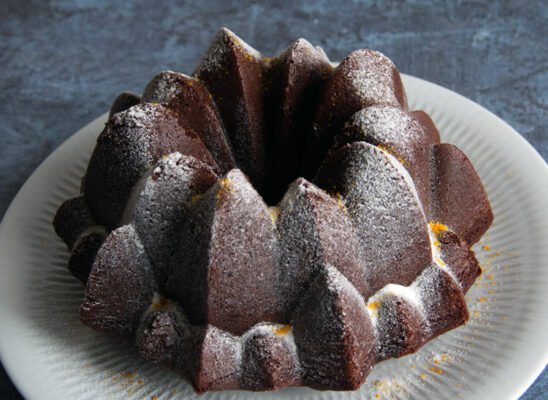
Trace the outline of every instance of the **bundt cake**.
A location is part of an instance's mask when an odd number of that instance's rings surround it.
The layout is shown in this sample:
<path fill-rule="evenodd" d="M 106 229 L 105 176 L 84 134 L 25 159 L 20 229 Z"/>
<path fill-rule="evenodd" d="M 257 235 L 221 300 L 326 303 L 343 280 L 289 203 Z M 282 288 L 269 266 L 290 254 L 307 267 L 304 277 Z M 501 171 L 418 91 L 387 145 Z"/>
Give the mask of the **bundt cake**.
<path fill-rule="evenodd" d="M 335 69 L 321 49 L 300 38 L 276 58 L 266 58 L 225 28 L 220 30 L 192 76 L 170 71 L 159 73 L 146 87 L 141 97 L 124 91 L 113 103 L 109 118 L 89 162 L 80 195 L 61 204 L 54 221 L 55 230 L 71 250 L 69 269 L 86 287 L 80 310 L 81 320 L 90 327 L 109 334 L 133 337 L 142 357 L 153 362 L 165 363 L 182 372 L 199 392 L 229 389 L 270 390 L 288 386 L 306 386 L 323 390 L 353 390 L 361 385 L 376 362 L 413 353 L 431 339 L 468 321 L 464 295 L 481 271 L 471 247 L 489 228 L 493 217 L 483 185 L 467 157 L 455 146 L 441 143 L 437 127 L 424 111 L 408 111 L 406 95 L 398 70 L 387 57 L 373 50 L 354 50 Z"/>

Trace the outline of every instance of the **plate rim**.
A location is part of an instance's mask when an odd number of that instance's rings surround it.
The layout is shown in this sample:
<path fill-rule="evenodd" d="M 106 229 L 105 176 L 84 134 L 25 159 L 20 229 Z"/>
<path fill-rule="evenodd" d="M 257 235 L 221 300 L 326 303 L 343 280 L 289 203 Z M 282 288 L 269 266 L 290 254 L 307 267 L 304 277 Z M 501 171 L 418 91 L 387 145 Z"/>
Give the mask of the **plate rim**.
<path fill-rule="evenodd" d="M 411 83 L 421 86 L 429 86 L 454 98 L 459 102 L 466 103 L 467 107 L 472 107 L 506 127 L 503 135 L 510 135 L 513 140 L 518 140 L 531 158 L 530 162 L 537 163 L 539 171 L 543 170 L 548 183 L 548 165 L 539 153 L 526 139 L 507 123 L 495 114 L 472 100 L 450 89 L 426 80 L 401 73 L 405 86 Z M 25 194 L 37 179 L 38 172 L 47 167 L 57 159 L 61 153 L 70 143 L 78 141 L 93 126 L 107 119 L 108 111 L 85 125 L 65 140 L 41 162 L 24 183 L 13 198 L 4 215 L 0 224 L 0 249 L 4 247 L 5 238 L 8 234 L 7 226 L 16 208 Z M 40 389 L 37 384 L 32 387 L 26 380 L 25 371 L 12 356 L 13 350 L 9 350 L 8 345 L 9 341 L 4 336 L 3 329 L 0 329 L 0 359 L 7 374 L 17 388 L 25 398 L 32 399 L 43 398 L 43 385 Z M 540 375 L 548 363 L 548 341 L 544 348 L 539 350 L 537 359 L 532 361 L 528 373 L 523 375 L 519 384 L 514 385 L 514 390 L 508 394 L 508 398 L 516 399 L 523 395 Z M 0 318 L 4 318 L 9 310 L 4 300 L 0 304 Z M 0 265 L 0 273 L 5 269 Z"/>

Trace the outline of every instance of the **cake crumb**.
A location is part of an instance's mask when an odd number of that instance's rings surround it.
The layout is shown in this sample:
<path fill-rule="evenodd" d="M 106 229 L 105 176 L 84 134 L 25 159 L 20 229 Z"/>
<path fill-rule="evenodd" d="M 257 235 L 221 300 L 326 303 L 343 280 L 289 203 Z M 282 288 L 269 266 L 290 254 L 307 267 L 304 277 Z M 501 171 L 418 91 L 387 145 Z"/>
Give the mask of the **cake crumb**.
<path fill-rule="evenodd" d="M 270 218 L 273 225 L 275 226 L 277 222 L 278 218 L 280 214 L 280 209 L 277 207 L 269 207 L 268 209 Z"/>
<path fill-rule="evenodd" d="M 442 363 L 445 363 L 448 359 L 448 354 L 444 354 L 446 353 L 442 354 L 437 354 L 433 356 L 433 360 L 434 364 L 438 365 Z"/>
<path fill-rule="evenodd" d="M 161 296 L 154 301 L 152 305 L 152 309 L 155 311 L 161 310 L 165 308 L 166 308 L 167 304 L 168 301 L 166 297 Z"/>
<path fill-rule="evenodd" d="M 388 144 L 386 145 L 380 144 L 376 146 L 376 147 L 385 152 L 391 155 L 398 160 L 398 162 L 404 166 L 406 165 L 406 162 L 402 156 L 398 153 L 394 147 L 394 146 Z"/>
<path fill-rule="evenodd" d="M 367 310 L 371 316 L 376 318 L 378 315 L 378 311 L 381 305 L 379 300 L 370 300 L 366 305 Z"/>
<path fill-rule="evenodd" d="M 336 200 L 339 207 L 343 212 L 344 214 L 348 214 L 348 211 L 345 205 L 341 194 L 337 192 L 332 195 L 332 197 Z"/>
<path fill-rule="evenodd" d="M 216 199 L 219 201 L 223 199 L 232 189 L 231 181 L 229 178 L 225 177 L 219 181 L 219 189 L 216 195 Z"/>
<path fill-rule="evenodd" d="M 439 368 L 437 368 L 433 366 L 429 368 L 429 370 L 437 374 L 441 374 L 440 375 L 444 372 Z"/>
<path fill-rule="evenodd" d="M 202 194 L 196 194 L 191 197 L 191 204 L 195 204 L 196 203 L 202 199 L 204 195 Z"/>
<path fill-rule="evenodd" d="M 432 231 L 435 235 L 439 235 L 441 233 L 449 230 L 448 226 L 438 221 L 431 221 L 430 220 L 429 225 Z"/>
<path fill-rule="evenodd" d="M 279 336 L 282 336 L 287 334 L 292 330 L 291 325 L 283 325 L 274 329 L 274 333 Z"/>

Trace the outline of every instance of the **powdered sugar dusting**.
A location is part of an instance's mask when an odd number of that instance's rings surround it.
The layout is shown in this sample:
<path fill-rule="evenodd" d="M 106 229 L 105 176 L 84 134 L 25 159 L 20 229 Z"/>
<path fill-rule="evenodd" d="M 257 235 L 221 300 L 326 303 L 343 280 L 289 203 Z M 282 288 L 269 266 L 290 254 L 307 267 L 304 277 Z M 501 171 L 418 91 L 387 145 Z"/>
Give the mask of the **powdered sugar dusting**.
<path fill-rule="evenodd" d="M 425 302 L 430 302 L 434 298 L 438 296 L 437 292 L 434 290 L 435 286 L 434 283 L 438 274 L 440 274 L 435 270 L 440 267 L 436 264 L 432 264 L 422 272 L 420 276 L 414 281 L 411 287 Z"/>
<path fill-rule="evenodd" d="M 424 269 L 411 286 L 412 290 L 416 291 L 421 298 L 423 302 L 425 309 L 431 309 L 427 312 L 435 312 L 444 306 L 444 300 L 439 292 L 440 283 L 442 279 L 441 276 L 445 273 L 452 278 L 457 287 L 461 287 L 459 283 L 447 268 L 442 267 L 435 263 L 432 263 L 431 265 Z M 427 315 L 427 318 L 435 317 L 435 315 Z"/>
<path fill-rule="evenodd" d="M 430 239 L 432 254 L 432 258 L 433 262 L 437 267 L 441 268 L 460 286 L 462 286 L 458 278 L 454 273 L 452 269 L 447 267 L 446 263 L 443 259 L 439 241 L 437 234 L 429 223 L 428 230 Z"/>
<path fill-rule="evenodd" d="M 150 102 L 167 103 L 174 98 L 180 90 L 181 83 L 180 78 L 183 74 L 171 71 L 163 71 L 152 79 L 144 90 L 142 98 L 144 102 Z"/>
<path fill-rule="evenodd" d="M 424 315 L 422 299 L 417 292 L 413 288 L 409 286 L 405 286 L 394 284 L 389 284 L 383 289 L 384 293 L 400 297 L 405 299 Z"/>
<path fill-rule="evenodd" d="M 374 105 L 366 108 L 359 111 L 353 115 L 346 125 L 358 128 L 363 134 L 365 140 L 374 144 L 381 143 L 396 143 L 400 146 L 412 145 L 422 138 L 422 129 L 415 120 L 412 119 L 409 114 L 398 107 Z"/>
<path fill-rule="evenodd" d="M 171 268 L 169 263 L 174 254 L 179 243 L 182 226 L 186 218 L 193 196 L 200 195 L 216 182 L 217 177 L 209 167 L 190 156 L 175 152 L 163 157 L 142 176 L 138 183 L 134 186 L 124 214 L 135 226 L 146 248 L 154 268 L 157 280 L 163 284 Z"/>
<path fill-rule="evenodd" d="M 214 350 L 217 346 L 220 347 L 223 345 L 227 345 L 232 348 L 235 354 L 241 354 L 242 347 L 241 342 L 238 337 L 231 334 L 223 330 L 217 328 L 209 324 L 208 329 L 212 332 L 211 336 L 215 337 L 215 341 L 209 342 Z"/>
<path fill-rule="evenodd" d="M 375 232 L 367 238 L 367 246 L 378 252 L 369 257 L 371 275 L 389 281 L 393 278 L 383 269 L 374 270 L 376 263 L 398 255 L 407 261 L 403 247 L 423 234 L 424 211 L 420 205 L 418 193 L 408 172 L 395 156 L 388 151 L 370 146 L 364 151 L 369 153 L 369 158 L 351 157 L 348 162 L 350 172 L 344 177 L 351 188 L 340 201 L 345 203 L 356 225 Z M 350 82 L 353 93 L 365 103 L 397 104 L 393 63 L 381 53 L 369 50 L 359 50 L 353 53 L 357 67 L 345 69 L 345 76 Z M 427 319 L 425 304 L 437 299 L 438 293 L 435 289 L 441 269 L 449 274 L 454 281 L 459 282 L 444 265 L 435 234 L 429 227 L 428 232 L 432 261 L 410 287 L 389 283 L 367 300 L 367 312 L 374 326 L 387 321 L 379 321 L 376 310 L 382 302 L 394 297 L 402 298 Z M 399 108 L 374 106 L 357 112 L 350 122 L 361 129 L 374 142 L 414 143 L 421 130 L 418 124 Z M 228 369 L 240 370 L 245 343 L 255 335 L 272 336 L 285 343 L 298 364 L 298 354 L 292 329 L 282 325 L 271 323 L 258 323 L 238 337 L 211 325 L 206 328 L 207 350 L 216 353 L 229 364 Z M 159 196 L 155 181 L 169 178 L 168 174 L 179 167 L 183 155 L 174 152 L 145 172 L 133 187 L 123 213 L 122 224 L 132 222 L 138 200 Z M 262 62 L 262 55 L 227 29 L 222 29 L 216 36 L 210 48 L 202 60 L 196 74 L 223 68 L 228 53 L 236 47 L 249 62 Z M 129 128 L 143 128 L 143 136 L 136 140 L 136 152 L 148 154 L 149 137 L 154 134 L 150 127 L 154 119 L 164 111 L 155 104 L 140 104 L 115 115 L 112 123 Z M 111 240 L 124 257 L 128 254 L 138 260 L 140 269 L 149 269 L 147 260 L 151 255 L 137 223 L 117 229 L 112 233 Z M 178 93 L 180 73 L 165 71 L 156 77 L 145 90 L 154 101 L 168 102 Z M 327 290 L 347 295 L 364 305 L 364 300 L 354 285 L 335 267 L 328 265 L 324 269 Z M 249 208 L 254 208 L 260 222 L 269 217 L 265 203 L 256 200 L 257 194 L 246 181 L 238 189 L 237 196 L 229 197 L 231 207 L 236 201 L 249 214 Z M 236 121 L 244 129 L 249 130 L 252 123 L 245 99 L 240 99 L 235 106 Z M 155 292 L 150 306 L 143 316 L 157 309 L 158 305 L 179 312 L 178 305 Z M 295 45 L 323 60 L 325 54 L 321 50 L 315 50 L 305 39 L 299 39 Z M 229 185 L 243 182 L 246 178 L 235 170 L 227 175 Z M 260 267 L 255 280 L 268 284 L 272 279 Z M 92 226 L 79 236 L 95 233 L 104 233 L 102 227 Z M 293 196 L 286 196 L 289 200 L 279 206 L 289 209 L 300 206 L 292 202 Z M 183 186 L 191 179 L 182 167 L 182 177 L 177 183 Z M 238 251 L 242 244 L 234 237 L 234 244 L 223 247 Z M 223 305 L 232 306 L 241 302 L 241 298 L 230 298 Z M 269 233 L 276 224 L 277 214 L 274 210 L 271 224 L 267 224 Z M 275 250 L 275 238 L 265 252 L 269 257 Z M 173 202 L 163 199 L 160 206 L 171 207 Z M 217 192 L 218 199 L 233 191 L 234 186 L 227 192 Z M 218 227 L 212 226 L 212 233 L 216 235 Z M 239 148 L 245 148 L 245 143 L 237 143 Z M 305 190 L 300 185 L 294 190 Z"/>
<path fill-rule="evenodd" d="M 215 357 L 223 360 L 223 364 L 217 366 L 224 371 L 228 370 L 233 373 L 236 378 L 238 376 L 241 369 L 242 357 L 242 343 L 238 338 L 223 330 L 219 329 L 212 325 L 208 325 L 203 347 L 213 354 L 218 355 Z"/>
<path fill-rule="evenodd" d="M 365 142 L 357 142 L 343 147 L 333 155 L 333 160 L 340 160 L 336 166 L 326 162 L 319 173 L 320 186 L 324 181 L 324 175 L 331 174 L 331 170 L 343 169 L 332 188 L 327 182 L 326 190 L 340 192 L 352 221 L 358 232 L 365 253 L 364 260 L 369 276 L 369 281 L 372 290 L 377 290 L 389 283 L 402 282 L 402 270 L 408 273 L 407 279 L 413 278 L 430 260 L 430 248 L 425 216 L 413 183 L 407 171 L 392 155 Z"/>
<path fill-rule="evenodd" d="M 139 104 L 130 108 L 122 112 L 115 114 L 114 119 L 117 120 L 121 120 L 125 121 L 128 126 L 145 128 L 151 125 L 154 118 L 158 116 L 159 109 L 154 105 L 150 104 Z"/>
<path fill-rule="evenodd" d="M 290 327 L 285 333 L 286 327 L 285 325 L 269 323 L 259 323 L 248 330 L 238 338 L 243 348 L 248 340 L 255 335 L 274 336 L 280 340 L 283 340 L 287 347 L 291 352 L 297 360 L 297 349 L 292 329 Z M 277 334 L 276 332 L 280 331 L 284 329 L 284 334 Z"/>
<path fill-rule="evenodd" d="M 133 225 L 129 224 L 130 225 L 124 225 L 110 232 L 99 252 L 98 257 L 103 253 L 109 253 L 111 257 L 116 253 L 120 255 L 120 257 L 128 257 L 128 255 L 133 255 L 136 259 L 142 257 L 147 258 L 143 246 L 137 233 L 135 230 Z M 107 259 L 102 261 L 106 263 Z"/>
<path fill-rule="evenodd" d="M 260 60 L 263 58 L 262 54 L 244 41 L 231 31 L 225 28 L 227 32 L 228 37 L 238 46 L 240 47 L 247 57 L 251 57 L 255 59 Z"/>
<path fill-rule="evenodd" d="M 422 300 L 423 300 L 418 291 L 412 286 L 404 286 L 396 284 L 388 284 L 374 295 L 369 298 L 367 302 L 366 308 L 373 324 L 375 327 L 379 323 L 378 310 L 381 307 L 383 302 L 395 296 L 399 297 L 404 299 L 418 311 L 423 318 L 425 317 L 425 313 Z"/>
<path fill-rule="evenodd" d="M 348 57 L 356 60 L 356 67 L 346 69 L 346 77 L 351 84 L 352 91 L 360 98 L 363 103 L 370 104 L 398 104 L 398 100 L 396 96 L 393 78 L 393 72 L 395 67 L 391 60 L 380 52 L 366 49 L 353 51 Z"/>
<path fill-rule="evenodd" d="M 208 72 L 217 71 L 225 65 L 224 63 L 229 51 L 230 43 L 238 47 L 246 57 L 256 60 L 262 60 L 263 56 L 256 50 L 250 46 L 232 32 L 226 28 L 223 28 L 218 31 L 206 53 L 201 60 L 195 73 L 195 75 L 199 77 L 203 72 Z"/>
<path fill-rule="evenodd" d="M 141 103 L 114 115 L 111 120 L 112 125 L 110 131 L 122 137 L 126 137 L 131 144 L 132 148 L 132 154 L 135 156 L 134 159 L 142 161 L 144 160 L 151 161 L 150 148 L 150 144 L 152 141 L 152 136 L 156 132 L 152 128 L 156 119 L 168 110 L 158 104 L 145 103 Z M 129 162 L 129 159 L 121 161 Z"/>
<path fill-rule="evenodd" d="M 336 268 L 330 265 L 326 265 L 325 269 L 327 276 L 327 285 L 332 288 L 338 293 L 349 293 L 352 297 L 359 298 L 363 298 L 351 282 Z"/>
<path fill-rule="evenodd" d="M 132 189 L 125 207 L 122 216 L 121 221 L 121 225 L 124 225 L 130 223 L 133 217 L 134 211 L 140 196 L 141 192 L 143 191 L 148 180 L 151 175 L 151 171 L 156 169 L 154 166 L 145 171 L 135 184 Z"/>
<path fill-rule="evenodd" d="M 413 203 L 418 205 L 423 217 L 423 221 L 426 221 L 426 219 L 423 208 L 421 204 L 417 190 L 415 185 L 409 173 L 405 167 L 401 163 L 398 159 L 387 151 L 383 149 L 378 149 L 384 153 L 386 157 L 390 160 L 391 164 L 398 172 L 403 178 L 407 186 L 410 190 L 413 198 Z"/>
<path fill-rule="evenodd" d="M 442 256 L 439 241 L 437 235 L 429 224 L 428 229 L 430 240 L 432 255 L 432 259 L 437 265 L 441 267 L 445 266 L 445 262 L 442 260 Z"/>
<path fill-rule="evenodd" d="M 249 329 L 243 334 L 238 338 L 243 345 L 247 341 L 253 336 L 258 335 L 272 335 L 274 331 L 277 327 L 282 325 L 266 323 L 262 323 L 255 325 Z"/>
<path fill-rule="evenodd" d="M 102 258 L 101 263 L 105 265 L 124 265 L 127 259 L 131 259 L 138 268 L 144 270 L 150 270 L 148 259 L 140 239 L 137 233 L 132 225 L 124 225 L 111 232 L 100 249 L 96 260 Z M 108 253 L 108 258 L 104 258 Z"/>
<path fill-rule="evenodd" d="M 303 38 L 299 38 L 287 49 L 285 53 L 286 55 L 291 54 L 293 62 L 297 64 L 309 63 L 312 64 L 324 64 L 328 65 L 329 61 L 326 54 L 321 47 L 314 47 L 310 42 Z"/>
<path fill-rule="evenodd" d="M 212 41 L 208 49 L 200 61 L 196 70 L 195 75 L 199 78 L 202 73 L 207 72 L 218 71 L 222 66 L 228 52 L 228 49 L 225 41 L 226 39 L 226 33 L 224 30 L 220 30 L 215 36 Z"/>

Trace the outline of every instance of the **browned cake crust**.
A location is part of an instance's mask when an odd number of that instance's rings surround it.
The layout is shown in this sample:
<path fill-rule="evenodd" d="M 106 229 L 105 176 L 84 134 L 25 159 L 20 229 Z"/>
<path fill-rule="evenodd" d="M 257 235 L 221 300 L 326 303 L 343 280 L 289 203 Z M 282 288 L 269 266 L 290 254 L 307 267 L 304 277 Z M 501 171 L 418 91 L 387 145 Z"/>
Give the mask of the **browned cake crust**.
<path fill-rule="evenodd" d="M 234 152 L 234 156 L 238 165 L 250 178 L 254 185 L 262 189 L 265 185 L 265 180 L 267 175 L 266 148 L 266 129 L 264 125 L 263 83 L 264 63 L 260 54 L 248 46 L 227 29 L 221 29 L 215 37 L 210 47 L 200 62 L 195 72 L 194 76 L 207 87 L 218 108 L 223 121 Z"/>
<path fill-rule="evenodd" d="M 336 150 L 344 144 L 362 141 L 375 145 L 394 156 L 404 166 L 411 176 L 422 204 L 429 204 L 429 180 L 430 145 L 439 143 L 439 138 L 429 130 L 429 126 L 424 127 L 414 115 L 398 107 L 382 105 L 375 105 L 363 109 L 355 113 L 348 121 L 343 128 L 334 138 L 332 149 Z M 425 209 L 426 217 L 429 210 Z"/>
<path fill-rule="evenodd" d="M 371 345 L 374 341 L 374 331 L 363 303 L 363 299 L 353 286 L 334 267 L 323 265 L 295 312 L 293 319 L 294 334 L 304 372 L 305 384 L 320 389 L 349 390 L 358 389 L 374 364 L 375 352 Z"/>
<path fill-rule="evenodd" d="M 434 122 L 430 116 L 426 112 L 422 110 L 417 110 L 415 111 L 411 111 L 410 114 L 419 124 L 422 128 L 431 143 L 440 143 L 440 135 L 438 130 Z"/>
<path fill-rule="evenodd" d="M 242 351 L 242 368 L 240 382 L 241 387 L 248 390 L 272 390 L 289 386 L 298 386 L 302 385 L 302 373 L 299 361 L 298 356 L 283 337 L 283 333 L 279 333 L 285 329 L 282 325 L 278 330 L 266 329 L 257 329 L 246 336 Z"/>
<path fill-rule="evenodd" d="M 109 114 L 109 120 L 115 114 L 126 110 L 131 107 L 140 103 L 141 101 L 141 97 L 129 91 L 125 91 L 118 95 L 118 96 L 114 101 L 111 107 Z"/>
<path fill-rule="evenodd" d="M 321 266 L 327 264 L 334 266 L 364 295 L 370 292 L 363 262 L 363 253 L 356 229 L 346 215 L 347 211 L 337 198 L 332 197 L 312 183 L 300 178 L 291 185 L 284 198 L 279 205 L 279 214 L 276 223 L 278 242 L 277 251 L 279 270 L 277 285 L 277 291 L 283 302 L 284 322 L 290 320 L 291 314 L 298 303 L 311 279 Z"/>
<path fill-rule="evenodd" d="M 481 268 L 473 252 L 465 241 L 453 232 L 446 231 L 438 234 L 438 239 L 440 243 L 440 249 L 442 258 L 446 263 L 452 273 L 460 284 L 464 293 L 468 291 L 481 273 Z"/>
<path fill-rule="evenodd" d="M 171 364 L 175 363 L 180 347 L 180 342 L 184 337 L 184 333 L 178 319 L 182 318 L 176 309 L 161 309 L 155 310 L 154 309 L 145 316 L 141 324 L 141 328 L 136 339 L 140 355 L 147 360 L 158 363 L 167 363 Z"/>
<path fill-rule="evenodd" d="M 87 281 L 98 252 L 107 235 L 107 231 L 105 229 L 104 231 L 92 232 L 88 234 L 82 235 L 72 248 L 68 266 L 70 272 L 78 279 L 85 284 Z"/>
<path fill-rule="evenodd" d="M 115 231 L 108 237 L 98 253 L 87 283 L 85 297 L 80 308 L 81 319 L 87 325 L 101 331 L 118 335 L 125 335 L 132 334 L 139 326 L 141 318 L 151 301 L 156 288 L 151 267 L 140 243 L 132 226 L 128 225 L 120 228 Z"/>
<path fill-rule="evenodd" d="M 167 282 L 166 289 L 167 293 L 181 302 L 191 322 L 198 325 L 209 323 L 234 334 L 240 335 L 253 325 L 262 321 L 276 321 L 280 319 L 279 297 L 274 284 L 277 278 L 274 229 L 266 205 L 240 170 L 233 170 L 197 200 L 182 231 L 181 243 L 179 251 L 173 260 L 172 273 Z M 261 279 L 256 278 L 260 270 Z M 187 243 L 196 243 L 188 247 Z M 237 288 L 246 288 L 242 292 Z"/>
<path fill-rule="evenodd" d="M 387 294 L 377 306 L 377 310 L 379 323 L 377 330 L 378 337 L 376 350 L 377 354 L 377 360 L 380 361 L 394 357 L 399 357 L 413 353 L 418 350 L 425 341 L 425 336 L 423 326 L 425 323 L 424 318 L 419 310 L 404 297 L 396 294 Z"/>
<path fill-rule="evenodd" d="M 203 143 L 199 140 L 195 132 L 185 129 L 178 124 L 177 116 L 168 109 L 158 104 L 143 103 L 116 114 L 107 123 L 103 132 L 99 137 L 87 170 L 84 189 L 84 194 L 97 222 L 112 229 L 120 224 L 121 218 L 132 189 L 142 175 L 164 155 L 178 151 L 184 154 L 193 156 L 218 171 L 217 164 Z"/>
<path fill-rule="evenodd" d="M 150 174 L 145 174 L 146 181 L 142 185 L 138 185 L 142 190 L 133 191 L 133 197 L 126 206 L 125 213 L 127 219 L 132 221 L 146 251 L 154 271 L 156 279 L 162 286 L 168 277 L 172 263 L 172 258 L 175 254 L 179 245 L 181 232 L 185 223 L 190 217 L 190 211 L 192 200 L 206 192 L 212 186 L 216 183 L 218 177 L 209 166 L 190 156 L 186 156 L 179 153 L 173 153 L 158 162 Z"/>
<path fill-rule="evenodd" d="M 474 168 L 464 153 L 456 147 L 450 144 L 434 145 L 432 150 L 433 158 L 430 182 L 431 195 L 430 210 L 431 218 L 450 226 L 452 230 L 468 243 L 473 244 L 477 242 L 490 226 L 494 217 L 483 185 Z"/>
<path fill-rule="evenodd" d="M 236 166 L 224 127 L 212 98 L 205 86 L 196 79 L 177 72 L 166 71 L 159 74 L 150 81 L 144 90 L 142 100 L 143 102 L 160 103 L 174 111 L 177 115 L 179 124 L 186 129 L 195 132 L 208 149 L 220 168 L 220 172 L 224 174 Z"/>
<path fill-rule="evenodd" d="M 365 298 L 369 297 L 388 283 L 410 284 L 428 263 L 431 259 L 431 250 L 426 220 L 418 196 L 410 184 L 409 176 L 394 157 L 382 150 L 365 142 L 356 142 L 340 148 L 327 159 L 319 170 L 316 180 L 319 186 L 330 192 L 339 194 L 357 231 L 364 254 L 362 258 L 367 275 L 368 289 Z"/>
<path fill-rule="evenodd" d="M 64 202 L 58 209 L 53 222 L 54 228 L 57 235 L 60 236 L 70 249 L 72 249 L 79 236 L 86 228 L 95 224 L 92 213 L 88 206 L 84 196 L 78 196 Z"/>
<path fill-rule="evenodd" d="M 367 49 L 353 51 L 339 64 L 330 77 L 320 98 L 312 127 L 308 140 L 307 148 L 303 164 L 303 172 L 305 177 L 313 177 L 315 171 L 324 157 L 332 142 L 333 138 L 354 113 L 366 107 L 379 104 L 384 105 L 390 105 L 407 109 L 407 101 L 405 91 L 398 71 L 390 59 L 379 52 Z"/>
<path fill-rule="evenodd" d="M 463 292 L 460 285 L 456 282 L 446 270 L 435 265 L 431 265 L 423 271 L 414 284 L 417 290 L 423 297 L 423 305 L 427 323 L 423 331 L 423 340 L 425 342 L 465 323 L 469 317 Z"/>
<path fill-rule="evenodd" d="M 432 119 L 423 111 L 409 111 L 399 72 L 388 58 L 374 50 L 355 50 L 334 69 L 323 51 L 300 38 L 275 58 L 265 58 L 227 29 L 220 29 L 192 77 L 172 71 L 160 72 L 146 87 L 142 97 L 125 91 L 113 102 L 108 123 L 98 139 L 83 182 L 82 194 L 60 205 L 53 226 L 71 252 L 69 271 L 87 286 L 80 310 L 82 322 L 99 331 L 133 338 L 142 357 L 151 362 L 164 363 L 181 372 L 198 392 L 238 389 L 260 391 L 300 385 L 322 390 L 352 390 L 361 386 L 375 363 L 413 353 L 433 338 L 465 323 L 469 317 L 464 297 L 481 271 L 471 247 L 486 231 L 494 218 L 480 179 L 467 157 L 453 145 L 440 143 L 440 135 Z"/>
<path fill-rule="evenodd" d="M 306 39 L 298 39 L 284 52 L 267 63 L 266 82 L 266 91 L 267 127 L 270 140 L 269 147 L 269 156 L 272 167 L 270 173 L 270 189 L 265 199 L 271 203 L 276 203 L 282 198 L 290 182 L 299 177 L 302 154 L 305 150 L 308 130 L 312 123 L 316 109 L 316 104 L 308 100 L 319 96 L 333 68 L 329 60 L 321 48 L 312 46 Z"/>

